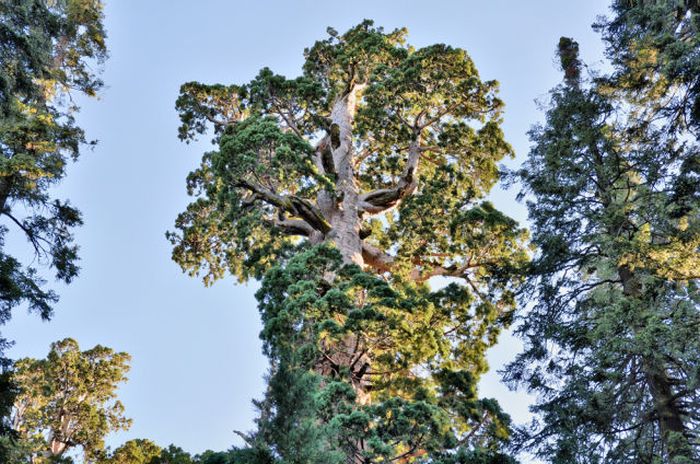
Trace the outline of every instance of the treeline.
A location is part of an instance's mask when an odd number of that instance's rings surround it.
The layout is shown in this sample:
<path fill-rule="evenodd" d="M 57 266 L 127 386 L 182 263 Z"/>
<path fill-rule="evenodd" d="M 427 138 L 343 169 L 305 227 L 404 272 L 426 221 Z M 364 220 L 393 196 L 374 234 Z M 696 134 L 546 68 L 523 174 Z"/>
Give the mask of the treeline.
<path fill-rule="evenodd" d="M 264 462 L 260 460 L 253 450 L 232 448 L 231 450 L 219 452 L 209 451 L 193 456 L 172 444 L 166 448 L 161 448 L 148 440 L 137 439 L 128 441 L 114 451 L 106 458 L 95 462 L 102 464 L 250 464 Z"/>
<path fill-rule="evenodd" d="M 89 463 L 346 463 L 514 464 L 524 451 L 552 463 L 694 463 L 700 461 L 700 71 L 700 7 L 696 1 L 613 0 L 609 17 L 601 17 L 593 27 L 601 33 L 612 71 L 605 73 L 590 68 L 579 58 L 579 43 L 563 36 L 556 50 L 564 79 L 550 92 L 543 123 L 530 130 L 531 149 L 521 169 L 506 173 L 497 163 L 514 154 L 501 129 L 503 106 L 496 81 L 482 80 L 467 51 L 442 44 L 417 48 L 407 44 L 405 28 L 387 32 L 367 20 L 343 33 L 328 28 L 328 36 L 306 49 L 302 75 L 292 80 L 264 68 L 251 82 L 235 85 L 185 83 L 176 104 L 183 142 L 211 133 L 215 148 L 187 178 L 188 193 L 195 197 L 167 235 L 173 246 L 173 259 L 190 275 L 199 275 L 208 284 L 229 274 L 241 281 L 258 278 L 263 349 L 271 364 L 254 432 L 242 435 L 246 448 L 192 456 L 173 445 L 163 450 L 148 440 L 132 440 L 113 450 L 105 450 L 104 436 L 130 425 L 114 392 L 125 377 L 130 356 L 99 346 L 83 352 L 71 338 L 55 343 L 46 359 L 3 360 L 1 462 L 13 463 L 69 462 L 77 451 Z M 3 154 L 0 176 L 1 238 L 15 227 L 61 280 L 69 282 L 79 273 L 71 229 L 81 223 L 80 213 L 67 202 L 51 198 L 50 190 L 86 141 L 65 92 L 93 95 L 102 85 L 93 70 L 107 55 L 99 0 L 0 0 L 0 148 Z M 504 329 L 513 326 L 526 347 L 502 373 L 507 384 L 536 394 L 533 423 L 515 426 L 496 400 L 481 397 L 476 386 L 487 369 L 486 353 Z M 13 308 L 23 304 L 49 319 L 56 298 L 33 268 L 2 252 L 0 256 L 0 321 L 9 320 Z M 485 199 L 501 179 L 517 185 L 527 203 L 531 228 L 527 231 Z M 445 286 L 434 286 L 435 278 L 449 278 Z"/>

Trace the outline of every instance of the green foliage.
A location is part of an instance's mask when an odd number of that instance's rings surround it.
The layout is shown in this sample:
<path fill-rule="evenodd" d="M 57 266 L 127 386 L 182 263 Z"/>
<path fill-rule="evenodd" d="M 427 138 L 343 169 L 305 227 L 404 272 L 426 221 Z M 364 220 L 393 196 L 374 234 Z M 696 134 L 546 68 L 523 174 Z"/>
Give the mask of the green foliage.
<path fill-rule="evenodd" d="M 238 448 L 234 447 L 229 450 L 224 452 L 219 452 L 207 451 L 195 457 L 193 462 L 196 464 L 273 464 L 273 459 L 263 451 L 253 448 Z"/>
<path fill-rule="evenodd" d="M 216 452 L 209 450 L 201 454 L 194 456 L 172 444 L 165 448 L 161 448 L 150 440 L 144 439 L 134 439 L 126 442 L 117 448 L 94 461 L 98 464 L 273 464 L 271 458 L 265 456 L 258 450 L 251 448 L 238 449 L 234 447 L 227 451 Z"/>
<path fill-rule="evenodd" d="M 125 380 L 130 356 L 125 353 L 116 353 L 112 349 L 98 345 L 86 351 L 80 351 L 77 341 L 70 339 L 53 343 L 47 358 L 39 360 L 28 358 L 17 360 L 14 367 L 13 381 L 19 389 L 11 417 L 11 423 L 21 442 L 32 455 L 33 462 L 45 462 L 41 459 L 57 459 L 63 457 L 68 450 L 75 447 L 80 447 L 88 461 L 98 457 L 104 448 L 104 438 L 110 432 L 128 428 L 131 422 L 123 416 L 123 405 L 116 398 L 117 385 Z M 134 442 L 121 453 L 127 455 L 138 443 Z"/>
<path fill-rule="evenodd" d="M 302 218 L 325 236 L 330 232 L 331 220 L 323 207 L 327 195 L 340 201 L 336 168 L 323 143 L 314 147 L 313 141 L 332 132 L 331 116 L 336 98 L 351 86 L 363 86 L 362 99 L 358 104 L 353 142 L 357 148 L 354 179 L 361 191 L 377 192 L 372 201 L 399 205 L 382 215 L 360 214 L 363 230 L 372 230 L 371 243 L 385 249 L 401 247 L 397 260 L 423 260 L 426 270 L 440 266 L 460 268 L 471 249 L 449 233 L 470 206 L 476 206 L 498 179 L 497 161 L 512 153 L 499 127 L 502 103 L 496 96 L 497 82 L 482 82 L 467 52 L 440 44 L 416 50 L 404 44 L 404 29 L 386 33 L 366 21 L 342 35 L 330 30 L 330 36 L 307 50 L 303 76 L 291 80 L 265 69 L 250 83 L 239 87 L 193 83 L 183 84 L 177 105 L 182 121 L 180 136 L 186 141 L 213 125 L 217 150 L 205 154 L 200 168 L 188 175 L 188 192 L 197 198 L 176 221 L 177 232 L 168 232 L 174 259 L 190 275 L 202 273 L 207 284 L 224 276 L 227 271 L 242 280 L 261 277 L 277 260 L 287 258 L 296 240 L 279 223 L 279 215 L 291 219 Z M 423 156 L 420 173 L 421 190 L 399 202 L 399 193 L 381 195 L 381 190 L 392 187 L 406 167 L 406 147 L 418 136 Z M 500 231 L 508 228 L 511 242 L 523 241 L 523 233 L 514 222 L 492 233 L 498 240 Z M 421 256 L 417 246 L 440 253 L 442 258 Z M 514 243 L 503 243 L 502 255 L 521 247 Z M 514 253 L 512 259 L 522 261 L 523 257 Z"/>
<path fill-rule="evenodd" d="M 15 306 L 24 303 L 43 318 L 48 319 L 57 296 L 53 291 L 44 289 L 44 282 L 32 265 L 26 266 L 3 251 L 6 234 L 13 228 L 26 237 L 36 253 L 37 262 L 54 269 L 57 279 L 69 283 L 78 274 L 77 247 L 73 241 L 72 229 L 82 223 L 81 215 L 69 202 L 53 198 L 50 189 L 62 179 L 69 159 L 77 160 L 81 146 L 87 143 L 83 131 L 75 124 L 74 115 L 78 109 L 70 98 L 75 92 L 93 96 L 102 84 L 92 69 L 106 58 L 105 35 L 102 23 L 102 3 L 98 0 L 1 0 L 0 5 L 0 152 L 0 214 L 6 221 L 0 227 L 0 322 L 6 322 Z"/>
<path fill-rule="evenodd" d="M 168 232 L 174 259 L 189 275 L 202 274 L 206 284 L 229 273 L 241 280 L 263 278 L 257 297 L 264 327 L 260 337 L 271 364 L 265 399 L 257 402 L 260 412 L 257 431 L 247 437 L 250 462 L 318 463 L 365 462 L 513 462 L 500 451 L 508 438 L 510 421 L 493 400 L 479 398 L 476 385 L 487 368 L 485 353 L 512 319 L 519 271 L 527 261 L 526 232 L 484 199 L 499 177 L 497 162 L 513 153 L 500 128 L 502 106 L 495 81 L 482 81 L 466 51 L 439 44 L 417 49 L 405 44 L 405 29 L 386 32 L 368 20 L 341 34 L 329 28 L 327 37 L 306 50 L 302 76 L 290 80 L 265 68 L 249 84 L 232 86 L 186 83 L 176 104 L 181 119 L 180 138 L 189 141 L 213 127 L 215 150 L 204 154 L 200 167 L 188 176 L 188 192 L 196 198 L 176 220 L 176 232 Z M 452 277 L 455 281 L 434 292 L 428 282 L 434 276 Z"/>
<path fill-rule="evenodd" d="M 560 41 L 560 55 L 567 80 L 552 91 L 545 123 L 531 130 L 533 145 L 527 161 L 518 174 L 527 194 L 534 241 L 540 250 L 532 266 L 527 297 L 532 297 L 535 305 L 523 315 L 519 330 L 526 341 L 526 349 L 506 371 L 506 379 L 539 394 L 533 410 L 538 417 L 528 430 L 523 430 L 522 442 L 542 458 L 554 463 L 697 462 L 700 455 L 697 439 L 700 416 L 698 380 L 700 361 L 700 298 L 697 269 L 700 264 L 700 201 L 692 195 L 678 196 L 677 185 L 690 173 L 682 167 L 695 165 L 700 149 L 696 139 L 679 120 L 669 117 L 666 98 L 649 90 L 653 87 L 669 85 L 663 73 L 648 74 L 643 99 L 638 87 L 630 87 L 629 62 L 660 50 L 635 48 L 638 42 L 647 40 L 640 29 L 622 32 L 611 26 L 605 33 L 615 55 L 616 72 L 610 76 L 587 79 L 568 75 L 578 47 L 570 38 Z M 615 2 L 616 8 L 645 9 L 641 4 L 657 10 L 673 2 Z M 628 20 L 618 16 L 609 25 Z"/>
<path fill-rule="evenodd" d="M 697 140 L 700 128 L 700 83 L 697 78 L 700 67 L 700 9 L 695 1 L 641 2 L 614 1 L 612 5 L 613 16 L 601 20 L 595 27 L 601 31 L 607 44 L 608 57 L 616 66 L 611 87 L 625 93 L 625 97 L 632 101 L 641 118 L 663 124 L 665 130 L 676 134 L 679 139 L 687 137 Z M 677 217 L 682 216 L 690 211 L 691 205 L 700 199 L 700 155 L 686 157 L 678 167 L 679 171 L 673 186 Z"/>
<path fill-rule="evenodd" d="M 695 0 L 660 1 L 656 2 L 613 0 L 611 8 L 613 15 L 608 18 L 602 18 L 594 27 L 601 32 L 606 43 L 608 57 L 616 67 L 616 85 L 648 111 L 661 114 L 668 119 L 668 130 L 684 130 L 688 125 L 697 137 L 700 126 L 700 83 L 697 78 L 700 62 L 700 7 Z"/>
<path fill-rule="evenodd" d="M 143 439 L 134 439 L 126 442 L 115 450 L 108 458 L 100 462 L 106 464 L 154 464 L 159 461 L 156 459 L 160 457 L 164 450 L 149 440 Z"/>
<path fill-rule="evenodd" d="M 151 464 L 194 464 L 191 455 L 180 448 L 174 445 L 170 445 L 161 451 L 160 455 L 153 460 Z"/>
<path fill-rule="evenodd" d="M 344 266 L 337 250 L 324 246 L 308 248 L 294 256 L 284 266 L 274 268 L 265 275 L 258 296 L 264 328 L 261 334 L 265 352 L 272 360 L 267 396 L 260 404 L 261 415 L 258 439 L 272 446 L 272 453 L 289 463 L 344 462 L 352 456 L 361 456 L 367 462 L 408 459 L 418 462 L 451 462 L 453 453 L 496 456 L 501 443 L 507 439 L 510 420 L 493 400 L 479 399 L 476 389 L 479 374 L 485 371 L 484 352 L 504 324 L 497 310 L 472 305 L 474 296 L 465 288 L 454 284 L 433 293 L 427 286 L 394 286 L 354 265 Z M 351 363 L 366 362 L 363 353 L 373 353 L 370 380 L 358 379 L 342 360 L 348 340 L 356 345 Z M 356 383 L 364 383 L 371 393 L 372 401 L 358 402 Z M 325 278 L 330 274 L 335 276 L 332 285 Z"/>

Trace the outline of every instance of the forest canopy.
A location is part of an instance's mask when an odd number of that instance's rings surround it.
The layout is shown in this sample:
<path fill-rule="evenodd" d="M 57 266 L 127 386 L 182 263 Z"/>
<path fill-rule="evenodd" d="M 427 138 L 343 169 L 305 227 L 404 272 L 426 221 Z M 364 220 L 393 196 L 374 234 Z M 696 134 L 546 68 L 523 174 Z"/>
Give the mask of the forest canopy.
<path fill-rule="evenodd" d="M 15 464 L 511 464 L 536 460 L 553 464 L 700 463 L 700 8 L 696 0 L 611 0 L 609 11 L 592 25 L 604 44 L 604 56 L 590 58 L 582 40 L 566 36 L 551 44 L 560 79 L 541 102 L 541 122 L 530 121 L 529 149 L 516 154 L 504 129 L 505 106 L 497 76 L 481 75 L 469 51 L 452 44 L 411 45 L 407 28 L 387 29 L 368 19 L 341 31 L 332 28 L 302 51 L 278 40 L 277 50 L 304 58 L 291 78 L 271 70 L 277 59 L 261 56 L 271 67 L 244 69 L 251 80 L 219 83 L 180 80 L 179 96 L 173 95 L 178 136 L 190 153 L 211 142 L 186 180 L 187 203 L 165 236 L 175 264 L 210 287 L 218 281 L 255 285 L 262 351 L 268 360 L 264 389 L 252 403 L 256 415 L 252 430 L 231 430 L 231 449 L 193 453 L 143 437 L 114 444 L 109 435 L 132 426 L 119 393 L 133 362 L 130 354 L 99 344 L 84 350 L 73 337 L 56 336 L 45 358 L 8 359 L 12 341 L 0 336 L 0 463 Z M 57 289 L 79 276 L 79 248 L 73 234 L 83 222 L 82 213 L 59 193 L 69 164 L 94 145 L 78 122 L 78 101 L 98 96 L 103 87 L 101 71 L 108 54 L 104 10 L 101 0 L 0 0 L 0 324 L 8 323 L 17 309 L 27 309 L 48 322 L 57 308 Z M 482 382 L 490 368 L 486 355 L 500 342 L 511 358 L 499 372 L 507 387 L 530 394 L 530 422 L 517 424 L 509 415 L 518 405 L 492 398 Z M 493 201 L 498 186 L 515 189 L 528 211 L 527 224 L 518 224 L 508 203 Z M 178 374 L 213 389 L 197 368 L 163 344 L 160 352 L 176 361 Z M 154 288 L 121 275 L 112 282 L 124 302 Z M 101 211 L 122 221 L 138 222 L 138 205 L 124 193 L 126 211 Z M 154 340 L 172 321 L 140 319 Z M 119 238 L 120 253 L 145 240 L 145 228 L 135 236 Z M 113 327 L 116 340 L 137 339 L 135 327 Z M 144 83 L 156 58 L 141 63 L 134 80 Z M 520 352 L 502 342 L 507 330 L 523 340 Z M 177 337 L 189 350 L 203 341 L 191 332 Z M 101 289 L 95 311 L 106 311 L 110 288 Z M 133 173 L 148 169 L 126 157 L 119 159 Z M 179 397 L 169 408 L 203 400 L 192 395 Z M 150 99 L 131 105 L 130 112 L 146 112 Z M 174 46 L 180 70 L 191 59 Z M 193 68 L 186 75 L 208 79 L 204 69 Z M 28 244 L 28 259 L 11 244 Z M 116 127 L 106 127 L 108 136 L 125 137 Z M 531 67 L 520 71 L 541 77 L 542 70 Z M 151 20 L 149 35 L 165 27 Z M 144 263 L 130 262 L 128 273 Z"/>

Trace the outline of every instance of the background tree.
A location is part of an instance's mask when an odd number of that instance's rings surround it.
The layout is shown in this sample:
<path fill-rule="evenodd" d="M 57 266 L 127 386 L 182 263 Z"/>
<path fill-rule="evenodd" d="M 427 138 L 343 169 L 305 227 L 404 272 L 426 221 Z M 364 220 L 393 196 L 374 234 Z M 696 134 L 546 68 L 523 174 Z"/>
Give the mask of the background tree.
<path fill-rule="evenodd" d="M 247 438 L 260 459 L 280 459 L 284 462 L 488 462 L 507 462 L 498 451 L 507 434 L 509 420 L 494 401 L 479 399 L 475 389 L 480 375 L 486 371 L 485 352 L 510 319 L 513 308 L 513 270 L 526 261 L 523 230 L 483 199 L 499 177 L 497 162 L 512 153 L 500 129 L 502 103 L 496 96 L 497 82 L 481 80 L 466 51 L 439 44 L 418 49 L 405 45 L 405 29 L 386 33 L 367 20 L 342 35 L 334 31 L 306 51 L 303 75 L 291 80 L 264 68 L 254 80 L 243 86 L 184 84 L 177 105 L 181 117 L 180 138 L 188 142 L 211 127 L 217 149 L 204 155 L 201 166 L 188 177 L 188 192 L 197 197 L 176 220 L 177 232 L 169 232 L 174 258 L 189 274 L 202 273 L 207 284 L 229 272 L 241 280 L 264 277 L 258 299 L 264 325 L 261 336 L 271 363 L 268 391 L 260 405 L 259 431 Z M 427 282 L 435 276 L 452 277 L 455 282 L 436 292 Z"/>
<path fill-rule="evenodd" d="M 174 445 L 169 445 L 167 448 L 163 449 L 160 455 L 153 464 L 194 464 L 192 458 L 189 453 Z"/>
<path fill-rule="evenodd" d="M 106 58 L 105 36 L 102 20 L 102 3 L 98 0 L 0 0 L 0 153 L 0 216 L 5 220 L 0 226 L 0 323 L 6 322 L 17 305 L 24 303 L 43 318 L 48 319 L 58 295 L 44 287 L 44 282 L 34 267 L 22 263 L 4 251 L 5 235 L 12 229 L 25 236 L 36 254 L 35 261 L 53 269 L 58 280 L 68 283 L 78 274 L 77 247 L 73 242 L 72 229 L 82 223 L 81 214 L 66 201 L 53 198 L 49 190 L 64 177 L 67 161 L 76 160 L 86 140 L 83 131 L 75 124 L 74 115 L 78 109 L 72 97 L 78 94 L 93 96 L 103 83 L 95 75 L 94 66 Z M 0 338 L 0 355 L 8 342 Z"/>
<path fill-rule="evenodd" d="M 110 432 L 128 428 L 131 421 L 123 416 L 123 404 L 115 398 L 118 384 L 125 381 L 130 358 L 127 353 L 118 353 L 109 348 L 98 345 L 86 351 L 80 351 L 77 341 L 70 339 L 53 343 L 46 359 L 39 360 L 28 358 L 18 360 L 15 365 L 14 380 L 20 391 L 15 400 L 12 417 L 12 424 L 22 441 L 29 444 L 34 461 L 44 458 L 61 458 L 72 448 L 81 448 L 87 461 L 97 458 L 104 447 L 104 437 Z"/>
<path fill-rule="evenodd" d="M 96 460 L 100 464 L 250 464 L 260 462 L 257 450 L 249 448 L 242 449 L 234 447 L 229 450 L 216 452 L 209 450 L 193 457 L 191 454 L 172 444 L 165 448 L 161 448 L 148 439 L 134 439 L 126 442 L 104 457 Z"/>
<path fill-rule="evenodd" d="M 651 72 L 638 86 L 631 85 L 632 71 L 620 63 L 645 61 L 655 50 L 636 46 L 647 41 L 636 27 L 629 31 L 626 59 L 614 47 L 617 71 L 610 76 L 587 78 L 583 75 L 576 41 L 562 37 L 558 51 L 565 77 L 564 83 L 553 90 L 544 125 L 535 127 L 530 134 L 534 145 L 519 175 L 527 195 L 534 242 L 540 247 L 529 284 L 535 304 L 524 316 L 519 331 L 526 339 L 526 350 L 506 371 L 506 378 L 515 384 L 523 384 L 540 396 L 533 409 L 538 418 L 527 433 L 527 443 L 541 458 L 557 463 L 697 462 L 700 457 L 700 334 L 700 295 L 698 288 L 700 257 L 700 204 L 696 195 L 679 195 L 678 187 L 693 173 L 686 168 L 696 166 L 700 149 L 696 138 L 681 116 L 674 116 L 667 96 L 688 90 L 683 82 L 670 81 L 659 70 Z M 660 81 L 669 87 L 660 92 L 652 90 Z"/>
<path fill-rule="evenodd" d="M 199 464 L 252 464 L 261 462 L 259 452 L 254 449 L 238 448 L 234 447 L 229 450 L 221 452 L 207 451 L 195 457 L 192 463 Z"/>
<path fill-rule="evenodd" d="M 151 441 L 146 439 L 134 439 L 126 442 L 114 450 L 107 459 L 100 461 L 106 464 L 155 464 L 160 457 L 164 450 Z"/>

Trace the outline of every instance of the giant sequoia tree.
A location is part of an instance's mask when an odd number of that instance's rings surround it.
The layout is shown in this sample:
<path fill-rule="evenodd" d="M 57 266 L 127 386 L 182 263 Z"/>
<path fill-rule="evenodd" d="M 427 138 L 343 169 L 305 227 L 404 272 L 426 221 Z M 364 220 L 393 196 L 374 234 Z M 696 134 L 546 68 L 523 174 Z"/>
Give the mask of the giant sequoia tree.
<path fill-rule="evenodd" d="M 523 383 L 541 396 L 533 411 L 539 416 L 529 433 L 529 443 L 541 457 L 556 463 L 692 463 L 700 460 L 700 273 L 700 200 L 698 193 L 700 146 L 697 139 L 698 65 L 698 11 L 680 2 L 619 2 L 614 2 L 615 17 L 598 25 L 604 32 L 614 71 L 610 76 L 585 77 L 576 43 L 563 37 L 558 45 L 565 81 L 553 90 L 545 124 L 532 130 L 533 149 L 519 175 L 532 201 L 528 202 L 534 241 L 541 251 L 534 262 L 531 283 L 536 304 L 524 319 L 521 328 L 528 347 L 506 373 L 513 383 Z"/>
<path fill-rule="evenodd" d="M 342 35 L 329 28 L 329 37 L 306 50 L 302 76 L 290 80 L 265 68 L 246 85 L 184 84 L 177 105 L 181 118 L 180 137 L 187 142 L 212 127 L 216 149 L 204 155 L 201 166 L 188 177 L 188 191 L 197 198 L 176 220 L 177 232 L 169 233 L 176 261 L 190 274 L 203 273 L 206 283 L 230 273 L 239 279 L 264 278 L 258 296 L 264 327 L 261 335 L 271 366 L 267 394 L 260 404 L 259 430 L 247 438 L 256 450 L 251 456 L 258 462 L 509 462 L 499 451 L 508 434 L 508 418 L 493 400 L 478 398 L 475 385 L 486 370 L 485 352 L 512 316 L 514 271 L 526 258 L 523 229 L 483 199 L 499 177 L 497 162 L 512 153 L 500 129 L 502 103 L 496 96 L 497 82 L 481 80 L 467 52 L 441 44 L 415 49 L 404 42 L 405 30 L 385 32 L 367 20 Z M 428 281 L 435 276 L 451 277 L 450 285 L 433 291 Z"/>
<path fill-rule="evenodd" d="M 78 94 L 93 96 L 102 85 L 93 68 L 106 57 L 102 19 L 102 3 L 98 0 L 0 0 L 0 154 L 0 293 L 0 323 L 6 322 L 17 305 L 25 304 L 44 318 L 49 318 L 57 295 L 46 287 L 35 266 L 37 262 L 53 269 L 57 279 L 68 283 L 78 274 L 77 247 L 73 241 L 72 229 L 82 223 L 80 212 L 66 201 L 54 198 L 49 189 L 62 179 L 69 159 L 75 160 L 86 140 L 83 132 L 73 119 L 77 109 L 72 97 Z M 35 253 L 35 259 L 25 265 L 5 251 L 5 237 L 10 231 L 25 236 Z M 6 342 L 0 337 L 0 355 Z"/>

